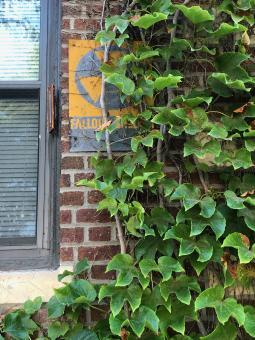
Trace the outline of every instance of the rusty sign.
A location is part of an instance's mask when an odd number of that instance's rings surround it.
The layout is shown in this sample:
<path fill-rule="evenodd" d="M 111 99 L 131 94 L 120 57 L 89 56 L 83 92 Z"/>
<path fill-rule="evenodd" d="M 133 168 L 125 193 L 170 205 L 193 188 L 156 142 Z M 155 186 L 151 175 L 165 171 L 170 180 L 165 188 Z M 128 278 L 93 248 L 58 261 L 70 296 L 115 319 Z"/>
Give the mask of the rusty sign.
<path fill-rule="evenodd" d="M 102 116 L 100 104 L 100 99 L 102 82 L 101 77 L 100 66 L 102 62 L 104 53 L 103 48 L 97 42 L 90 40 L 69 40 L 69 111 L 71 130 L 71 152 L 104 150 L 104 141 L 97 142 L 96 137 L 96 131 L 102 124 Z M 121 102 L 119 90 L 111 84 L 106 84 L 106 102 L 109 114 L 112 120 L 123 113 L 132 111 L 132 108 L 127 107 Z M 122 151 L 129 150 L 130 143 L 128 137 L 133 132 L 126 128 L 120 128 L 111 135 L 111 139 L 113 151 Z M 110 52 L 110 58 L 114 60 L 120 57 L 123 52 L 119 47 L 113 46 Z"/>

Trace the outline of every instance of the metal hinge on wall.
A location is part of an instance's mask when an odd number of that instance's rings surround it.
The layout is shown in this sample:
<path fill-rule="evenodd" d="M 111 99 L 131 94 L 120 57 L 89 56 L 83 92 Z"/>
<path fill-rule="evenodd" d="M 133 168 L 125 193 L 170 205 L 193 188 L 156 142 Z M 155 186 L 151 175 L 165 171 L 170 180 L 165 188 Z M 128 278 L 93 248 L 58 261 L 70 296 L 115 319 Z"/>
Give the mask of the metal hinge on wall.
<path fill-rule="evenodd" d="M 55 131 L 56 119 L 56 103 L 55 90 L 55 86 L 52 84 L 48 86 L 47 93 L 47 125 L 48 131 L 49 133 L 53 133 Z"/>

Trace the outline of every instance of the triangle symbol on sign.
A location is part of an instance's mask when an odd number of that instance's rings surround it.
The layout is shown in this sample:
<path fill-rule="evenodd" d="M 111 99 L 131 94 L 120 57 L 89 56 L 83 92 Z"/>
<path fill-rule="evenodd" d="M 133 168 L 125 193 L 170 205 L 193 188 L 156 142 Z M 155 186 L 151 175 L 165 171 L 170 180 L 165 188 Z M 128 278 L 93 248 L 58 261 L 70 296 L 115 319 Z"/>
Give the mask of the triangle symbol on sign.
<path fill-rule="evenodd" d="M 85 95 L 89 96 L 94 102 L 96 102 L 100 99 L 101 87 L 102 82 L 101 78 L 97 77 L 84 77 L 86 78 L 81 78 L 80 80 L 83 86 L 86 90 L 87 94 L 84 95 L 87 96 Z"/>

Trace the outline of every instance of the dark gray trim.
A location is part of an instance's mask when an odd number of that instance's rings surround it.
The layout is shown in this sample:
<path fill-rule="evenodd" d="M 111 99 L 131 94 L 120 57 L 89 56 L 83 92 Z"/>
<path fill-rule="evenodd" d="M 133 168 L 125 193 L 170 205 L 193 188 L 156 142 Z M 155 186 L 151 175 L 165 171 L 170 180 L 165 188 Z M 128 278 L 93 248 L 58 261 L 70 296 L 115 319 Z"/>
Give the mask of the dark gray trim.
<path fill-rule="evenodd" d="M 46 97 L 48 84 L 54 84 L 57 91 L 57 110 L 60 106 L 59 99 L 59 90 L 60 82 L 59 78 L 60 60 L 60 0 L 41 0 L 42 8 L 41 33 L 40 77 L 40 81 L 30 82 L 0 82 L 0 89 L 39 89 L 41 94 L 40 99 L 41 103 L 40 112 L 40 156 L 39 165 L 38 214 L 38 229 L 37 246 L 30 246 L 23 243 L 18 246 L 0 247 L 0 270 L 19 270 L 32 269 L 53 268 L 57 267 L 59 263 L 58 255 L 58 238 L 57 231 L 59 223 L 58 212 L 59 208 L 57 200 L 59 191 L 60 155 L 58 144 L 58 129 L 52 134 L 48 134 L 47 129 Z"/>

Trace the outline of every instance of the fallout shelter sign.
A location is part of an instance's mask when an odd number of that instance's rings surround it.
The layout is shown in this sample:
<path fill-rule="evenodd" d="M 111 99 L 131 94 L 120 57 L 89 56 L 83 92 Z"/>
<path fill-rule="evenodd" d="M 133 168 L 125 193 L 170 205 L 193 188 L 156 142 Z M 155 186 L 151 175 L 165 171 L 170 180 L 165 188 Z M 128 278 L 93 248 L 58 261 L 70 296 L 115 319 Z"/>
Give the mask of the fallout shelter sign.
<path fill-rule="evenodd" d="M 101 78 L 101 73 L 99 69 L 102 62 L 104 53 L 103 49 L 97 42 L 89 40 L 69 40 L 69 113 L 71 125 L 71 152 L 104 150 L 104 141 L 97 142 L 96 137 L 96 132 L 102 124 L 102 116 L 100 104 L 101 87 L 102 83 Z M 118 89 L 110 84 L 106 84 L 106 104 L 111 119 L 114 120 L 115 117 L 120 115 L 130 109 L 121 103 Z M 113 151 L 124 151 L 130 149 L 130 144 L 128 136 L 131 133 L 125 128 L 120 128 L 111 135 L 112 147 Z M 110 56 L 113 60 L 120 57 L 123 52 L 116 45 L 111 48 Z"/>

